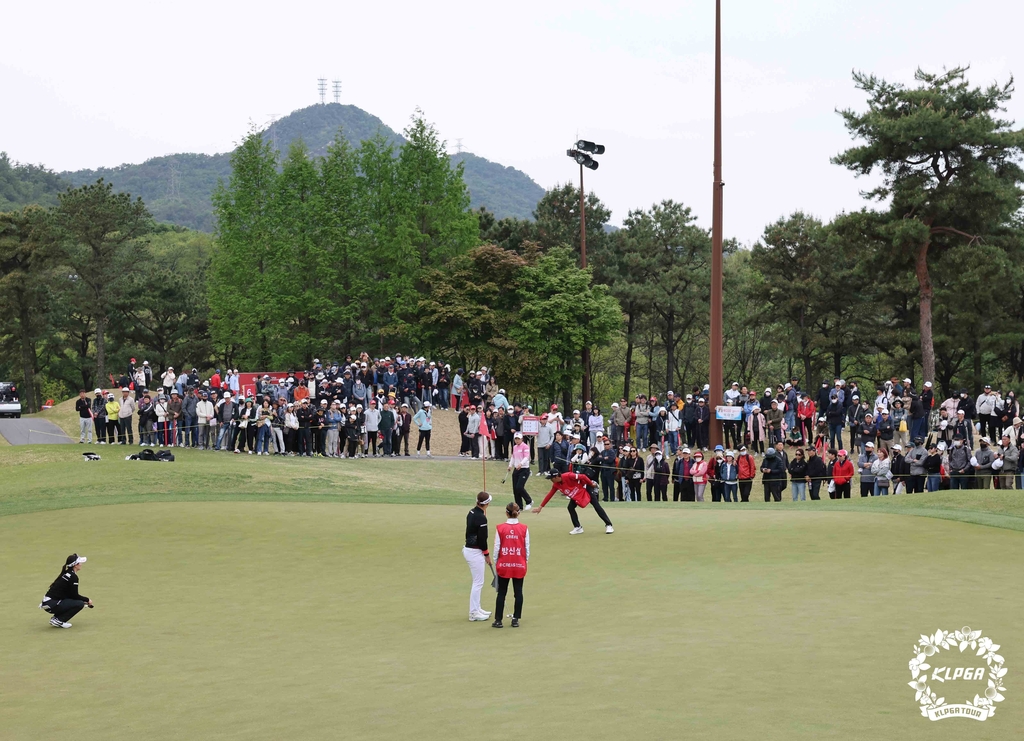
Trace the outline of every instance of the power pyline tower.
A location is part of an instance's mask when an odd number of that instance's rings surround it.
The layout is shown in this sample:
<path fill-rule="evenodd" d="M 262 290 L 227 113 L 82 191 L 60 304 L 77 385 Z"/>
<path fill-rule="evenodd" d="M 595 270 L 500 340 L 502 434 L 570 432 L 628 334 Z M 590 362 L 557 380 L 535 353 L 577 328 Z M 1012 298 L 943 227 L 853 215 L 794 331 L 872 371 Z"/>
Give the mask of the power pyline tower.
<path fill-rule="evenodd" d="M 270 136 L 272 144 L 275 150 L 278 150 L 278 145 L 276 125 L 279 116 L 275 113 L 268 113 L 268 132 Z"/>
<path fill-rule="evenodd" d="M 332 83 L 334 103 L 340 104 L 340 101 L 342 84 L 340 80 L 333 80 Z"/>
<path fill-rule="evenodd" d="M 327 79 L 322 77 L 318 79 L 318 88 L 321 105 L 325 104 L 325 99 L 327 87 Z"/>
<path fill-rule="evenodd" d="M 462 143 L 463 139 L 461 138 L 456 138 L 456 147 L 457 153 L 461 154 L 463 151 L 463 145 Z"/>

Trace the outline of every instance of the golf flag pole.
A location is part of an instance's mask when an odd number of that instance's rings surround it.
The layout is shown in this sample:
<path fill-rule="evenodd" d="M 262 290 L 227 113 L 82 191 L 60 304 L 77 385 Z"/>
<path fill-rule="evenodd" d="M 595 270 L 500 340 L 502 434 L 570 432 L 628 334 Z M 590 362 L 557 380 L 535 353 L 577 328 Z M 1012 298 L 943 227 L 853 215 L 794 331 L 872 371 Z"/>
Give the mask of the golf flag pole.
<path fill-rule="evenodd" d="M 486 452 L 487 446 L 485 441 L 489 435 L 489 430 L 485 416 L 481 414 L 479 430 L 480 440 L 480 455 L 483 467 L 483 490 L 487 491 L 486 482 Z"/>

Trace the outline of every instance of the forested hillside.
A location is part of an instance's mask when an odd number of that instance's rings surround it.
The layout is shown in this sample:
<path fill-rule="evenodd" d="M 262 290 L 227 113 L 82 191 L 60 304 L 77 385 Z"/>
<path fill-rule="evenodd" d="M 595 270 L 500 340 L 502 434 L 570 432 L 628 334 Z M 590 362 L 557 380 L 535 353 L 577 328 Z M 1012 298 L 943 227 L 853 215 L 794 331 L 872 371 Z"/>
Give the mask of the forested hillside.
<path fill-rule="evenodd" d="M 12 162 L 6 152 L 0 152 L 0 212 L 20 209 L 25 206 L 35 204 L 46 206 L 56 205 L 58 193 L 68 186 L 57 174 L 41 166 Z"/>
<path fill-rule="evenodd" d="M 211 197 L 219 179 L 226 180 L 230 173 L 230 153 L 212 155 L 180 154 L 157 157 L 140 164 L 126 164 L 115 167 L 61 173 L 62 177 L 75 186 L 92 183 L 101 177 L 114 184 L 115 189 L 142 197 L 156 220 L 204 231 L 212 231 L 214 224 Z M 352 105 L 329 104 L 311 106 L 284 117 L 263 131 L 263 138 L 283 154 L 292 141 L 302 138 L 311 154 L 324 155 L 338 131 L 356 148 L 363 141 L 379 135 L 397 148 L 405 139 L 376 117 Z M 473 208 L 485 207 L 498 217 L 532 218 L 532 212 L 545 191 L 521 171 L 498 164 L 469 153 L 461 153 L 452 157 L 452 165 L 464 162 L 464 178 L 470 194 L 470 203 Z"/>

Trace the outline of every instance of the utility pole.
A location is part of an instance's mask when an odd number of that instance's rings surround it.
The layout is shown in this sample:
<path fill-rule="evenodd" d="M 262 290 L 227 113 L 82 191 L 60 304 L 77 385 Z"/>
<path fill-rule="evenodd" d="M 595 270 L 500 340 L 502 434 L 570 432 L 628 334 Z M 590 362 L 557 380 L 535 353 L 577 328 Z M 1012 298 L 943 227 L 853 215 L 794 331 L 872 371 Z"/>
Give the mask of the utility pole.
<path fill-rule="evenodd" d="M 716 418 L 715 410 L 721 401 L 724 386 L 723 371 L 723 208 L 722 153 L 721 63 L 721 0 L 716 0 L 714 153 L 713 212 L 711 278 L 709 382 L 710 390 L 708 404 L 711 413 L 710 426 L 710 443 L 712 447 L 723 443 L 722 423 Z"/>
<path fill-rule="evenodd" d="M 594 170 L 598 170 L 599 164 L 591 155 L 604 155 L 606 147 L 587 140 L 578 140 L 573 148 L 567 150 L 567 155 L 575 160 L 580 165 L 580 234 L 581 268 L 587 268 L 586 246 L 585 205 L 585 192 L 583 176 L 584 167 Z M 584 402 L 591 401 L 592 384 L 591 380 L 591 356 L 589 347 L 584 347 L 581 354 L 581 360 L 583 367 L 582 396 Z"/>
<path fill-rule="evenodd" d="M 584 167 L 581 162 L 580 167 L 580 232 L 581 266 L 583 270 L 587 268 L 586 240 L 585 209 Z M 583 367 L 582 394 L 582 402 L 592 401 L 591 353 L 589 347 L 583 347 L 581 360 Z"/>

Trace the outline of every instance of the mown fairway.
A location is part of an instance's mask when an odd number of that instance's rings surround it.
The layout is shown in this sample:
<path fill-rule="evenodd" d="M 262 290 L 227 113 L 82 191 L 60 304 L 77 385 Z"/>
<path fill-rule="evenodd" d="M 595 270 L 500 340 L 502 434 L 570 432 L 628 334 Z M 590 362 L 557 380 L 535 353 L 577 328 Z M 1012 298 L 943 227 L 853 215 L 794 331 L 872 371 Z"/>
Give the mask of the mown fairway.
<path fill-rule="evenodd" d="M 523 628 L 498 630 L 466 620 L 469 577 L 459 549 L 467 500 L 480 486 L 477 466 L 444 461 L 346 462 L 256 460 L 225 455 L 185 455 L 173 464 L 129 464 L 110 455 L 97 464 L 79 463 L 76 450 L 6 449 L 0 454 L 6 483 L 0 504 L 11 515 L 0 518 L 0 552 L 7 609 L 0 625 L 0 735 L 5 739 L 39 739 L 71 730 L 81 739 L 479 738 L 507 728 L 532 739 L 712 738 L 749 739 L 1009 738 L 1024 721 L 1015 678 L 1020 661 L 1024 535 L 1013 530 L 923 517 L 876 514 L 875 509 L 988 519 L 1013 527 L 1021 520 L 1015 492 L 849 503 L 737 507 L 612 506 L 617 533 L 605 537 L 593 512 L 583 511 L 585 536 L 569 538 L 565 508 L 552 506 L 538 517 L 525 516 L 534 536 Z M 910 648 L 921 633 L 970 625 L 1001 643 L 1009 670 L 1007 698 L 987 722 L 922 719 L 908 685 Z M 79 615 L 72 630 L 54 630 L 36 605 L 68 552 L 88 554 L 82 588 L 99 606 Z M 56 509 L 105 501 L 134 503 Z M 368 503 L 404 500 L 438 505 Z"/>

